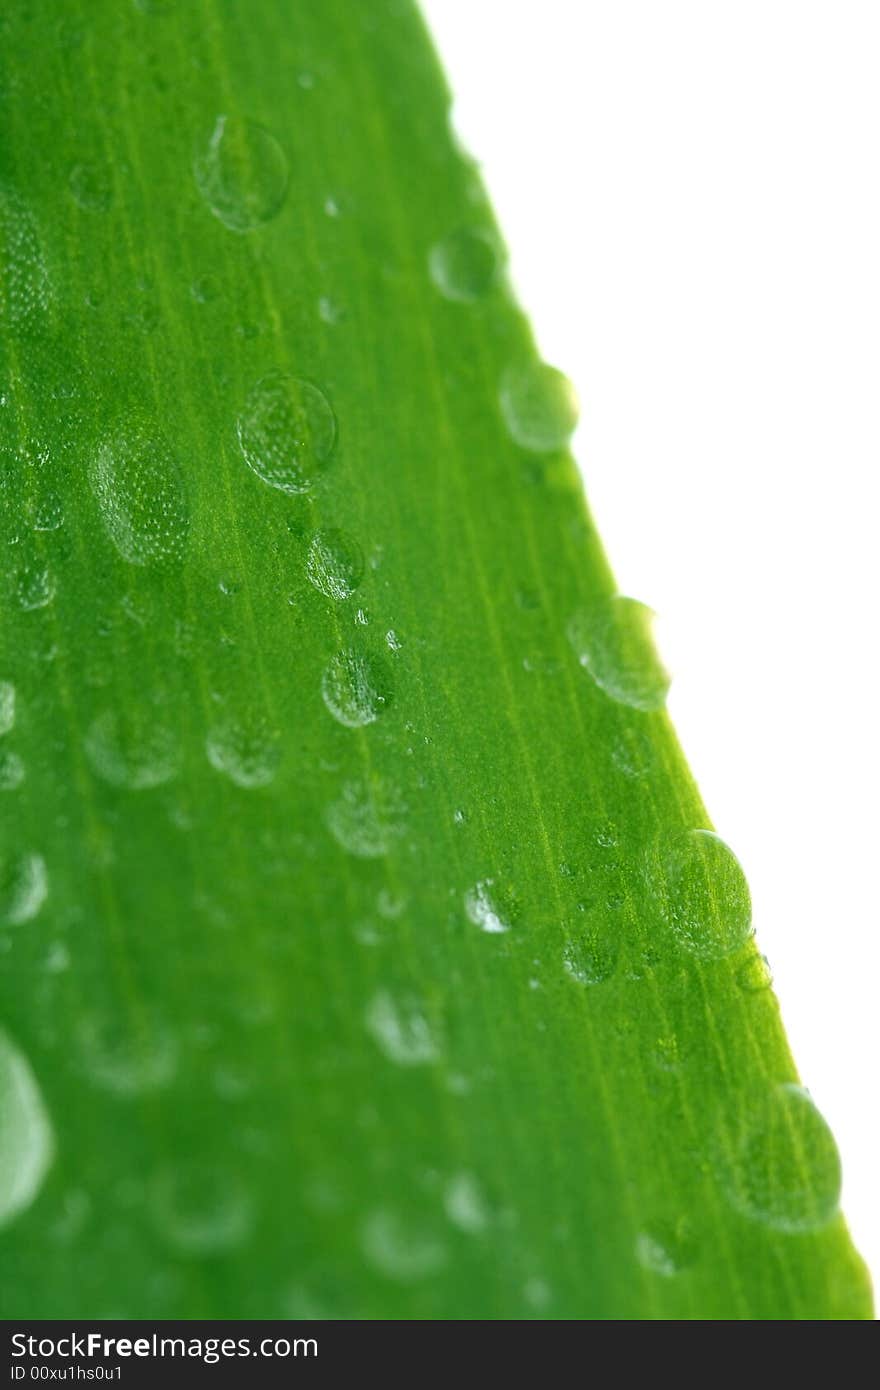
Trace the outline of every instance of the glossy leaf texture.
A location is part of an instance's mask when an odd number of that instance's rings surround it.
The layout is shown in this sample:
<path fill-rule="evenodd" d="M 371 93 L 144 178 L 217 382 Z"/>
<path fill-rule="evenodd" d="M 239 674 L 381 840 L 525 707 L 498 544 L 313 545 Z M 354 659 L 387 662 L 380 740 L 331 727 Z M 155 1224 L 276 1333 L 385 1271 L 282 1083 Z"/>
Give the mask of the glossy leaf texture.
<path fill-rule="evenodd" d="M 577 409 L 565 378 L 542 362 L 507 283 L 504 248 L 475 167 L 449 133 L 449 94 L 416 11 L 400 1 L 10 0 L 0 19 L 0 730 L 0 1247 L 6 1317 L 850 1318 L 870 1315 L 870 1289 L 838 1208 L 840 1173 L 834 1141 L 795 1072 L 752 932 L 748 891 L 736 858 L 712 830 L 663 709 L 668 680 L 650 645 L 650 610 L 616 591 L 568 447 Z"/>

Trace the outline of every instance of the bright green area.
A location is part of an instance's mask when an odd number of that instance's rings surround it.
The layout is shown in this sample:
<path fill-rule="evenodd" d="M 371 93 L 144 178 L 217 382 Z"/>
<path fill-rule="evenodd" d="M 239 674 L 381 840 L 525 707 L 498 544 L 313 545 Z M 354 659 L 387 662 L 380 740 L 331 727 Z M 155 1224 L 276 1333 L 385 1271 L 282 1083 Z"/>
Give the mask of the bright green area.
<path fill-rule="evenodd" d="M 869 1285 L 837 1207 L 839 1175 L 833 1140 L 796 1079 L 771 990 L 749 934 L 748 894 L 735 860 L 713 836 L 686 833 L 709 824 L 662 707 L 666 679 L 649 650 L 647 611 L 619 600 L 565 443 L 574 418 L 564 381 L 538 368 L 528 326 L 505 287 L 501 245 L 476 172 L 448 133 L 448 93 L 419 20 L 407 2 L 12 0 L 0 19 L 0 523 L 2 534 L 0 685 L 0 1248 L 4 1316 L 816 1318 L 869 1316 Z"/>

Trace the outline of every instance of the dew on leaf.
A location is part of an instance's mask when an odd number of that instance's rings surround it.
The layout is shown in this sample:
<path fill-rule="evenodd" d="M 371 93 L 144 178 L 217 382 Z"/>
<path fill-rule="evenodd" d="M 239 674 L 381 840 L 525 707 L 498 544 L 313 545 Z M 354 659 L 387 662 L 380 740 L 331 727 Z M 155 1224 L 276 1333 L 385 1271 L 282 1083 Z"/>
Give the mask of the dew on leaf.
<path fill-rule="evenodd" d="M 254 1216 L 253 1205 L 248 1191 L 237 1175 L 222 1170 L 211 1163 L 172 1165 L 157 1174 L 150 1187 L 152 1217 L 157 1229 L 166 1242 L 182 1256 L 203 1257 L 227 1251 L 241 1245 L 252 1229 Z"/>
<path fill-rule="evenodd" d="M 54 1149 L 53 1127 L 37 1080 L 28 1060 L 5 1032 L 0 1031 L 0 1228 L 5 1227 L 32 1204 L 40 1190 L 52 1161 Z"/>
<path fill-rule="evenodd" d="M 727 1175 L 726 1192 L 733 1206 L 748 1218 L 777 1230 L 794 1233 L 817 1230 L 827 1224 L 837 1213 L 841 1183 L 840 1160 L 835 1141 L 826 1123 L 806 1090 L 791 1083 L 776 1086 L 743 1118 L 738 1117 L 731 1134 L 725 1136 L 722 1159 Z"/>
<path fill-rule="evenodd" d="M 82 210 L 94 213 L 101 213 L 109 210 L 113 201 L 113 186 L 109 169 L 104 165 L 85 163 L 76 163 L 71 170 L 68 181 L 68 186 L 73 199 Z"/>
<path fill-rule="evenodd" d="M 0 926 L 20 926 L 36 917 L 46 900 L 49 890 L 49 878 L 45 861 L 39 853 L 20 851 L 0 852 Z"/>
<path fill-rule="evenodd" d="M 179 462 L 164 436 L 144 420 L 136 417 L 122 423 L 100 443 L 89 463 L 88 478 L 106 532 L 121 557 L 129 563 L 139 566 L 161 565 L 180 561 L 185 551 L 191 518 L 183 474 Z"/>
<path fill-rule="evenodd" d="M 153 709 L 147 707 L 142 709 L 106 710 L 94 719 L 85 735 L 84 746 L 88 760 L 94 771 L 106 782 L 115 787 L 138 791 L 154 789 L 171 781 L 178 773 L 181 755 L 179 739 L 173 728 L 161 720 Z"/>
<path fill-rule="evenodd" d="M 410 997 L 396 998 L 388 990 L 381 990 L 373 998 L 366 1009 L 365 1022 L 367 1030 L 382 1053 L 390 1060 L 401 1066 L 410 1067 L 434 1063 L 440 1058 L 440 1050 L 434 1031 L 418 1003 Z"/>
<path fill-rule="evenodd" d="M 36 325 L 49 309 L 52 298 L 52 290 L 40 237 L 30 209 L 15 189 L 8 185 L 0 184 L 0 263 L 4 269 L 0 281 L 0 321 L 22 328 Z"/>
<path fill-rule="evenodd" d="M 661 839 L 647 855 L 647 878 L 663 921 L 679 946 L 689 954 L 703 960 L 719 959 L 732 953 L 748 939 L 751 933 L 751 903 L 749 890 L 742 868 L 732 851 L 714 832 L 699 829 L 674 833 Z"/>
<path fill-rule="evenodd" d="M 652 610 L 635 600 L 618 595 L 578 612 L 568 623 L 567 635 L 579 663 L 603 692 L 619 704 L 645 711 L 661 708 L 665 702 L 670 680 L 656 652 L 651 635 Z M 622 770 L 626 770 L 626 751 L 624 747 Z"/>
<path fill-rule="evenodd" d="M 274 136 L 259 124 L 239 116 L 219 115 L 207 144 L 196 153 L 193 162 L 193 171 L 198 189 L 210 211 L 231 231 L 244 234 L 271 220 L 280 210 L 285 200 L 288 183 L 288 166 L 286 156 Z"/>
<path fill-rule="evenodd" d="M 120 1098 L 128 1098 L 164 1089 L 174 1077 L 177 1063 L 177 1048 L 173 1037 L 164 1023 L 139 1011 L 133 1011 L 131 1015 L 97 1013 L 85 1016 L 80 1020 L 75 1037 L 81 1069 L 95 1086 Z"/>
<path fill-rule="evenodd" d="M 363 858 L 379 858 L 388 853 L 394 842 L 403 832 L 403 807 L 399 796 L 394 790 L 371 783 L 353 781 L 345 784 L 339 797 L 328 805 L 325 816 L 328 828 L 338 843 L 351 854 Z"/>
<path fill-rule="evenodd" d="M 466 228 L 455 232 L 433 246 L 428 257 L 429 273 L 434 284 L 444 297 L 454 301 L 469 303 L 479 300 L 491 290 L 498 277 L 499 259 L 496 242 L 488 232 Z"/>
<path fill-rule="evenodd" d="M 618 962 L 619 946 L 616 926 L 603 918 L 601 914 L 596 914 L 596 919 L 579 928 L 563 951 L 563 961 L 566 972 L 580 985 L 592 985 L 604 982 L 614 974 Z"/>
<path fill-rule="evenodd" d="M 466 892 L 464 902 L 466 914 L 470 922 L 488 934 L 500 934 L 509 931 L 515 914 L 515 905 L 508 895 L 497 890 L 494 879 L 488 878 L 478 882 Z"/>
<path fill-rule="evenodd" d="M 26 771 L 23 760 L 16 752 L 6 749 L 0 749 L 0 790 L 7 791 L 16 789 L 25 781 Z"/>
<path fill-rule="evenodd" d="M 501 413 L 508 432 L 515 443 L 530 452 L 545 453 L 565 449 L 577 423 L 578 404 L 572 383 L 558 370 L 540 361 L 511 367 L 503 374 L 499 394 Z"/>
<path fill-rule="evenodd" d="M 314 533 L 310 542 L 306 562 L 306 574 L 313 586 L 326 597 L 336 602 L 341 602 L 348 598 L 360 584 L 364 573 L 364 558 L 362 550 L 356 541 L 340 529 L 323 529 Z"/>
<path fill-rule="evenodd" d="M 364 726 L 375 722 L 388 707 L 393 697 L 393 682 L 387 665 L 383 659 L 358 647 L 349 647 L 336 654 L 326 667 L 322 680 L 322 695 L 328 712 L 341 724 L 350 728 Z"/>
<path fill-rule="evenodd" d="M 238 417 L 237 432 L 240 448 L 249 467 L 264 483 L 289 494 L 301 494 L 309 490 L 333 453 L 337 432 L 336 417 L 324 392 L 311 381 L 274 370 L 261 379 L 251 390 Z"/>
<path fill-rule="evenodd" d="M 14 684 L 7 680 L 0 680 L 0 737 L 11 731 L 15 722 L 16 700 L 16 692 Z"/>

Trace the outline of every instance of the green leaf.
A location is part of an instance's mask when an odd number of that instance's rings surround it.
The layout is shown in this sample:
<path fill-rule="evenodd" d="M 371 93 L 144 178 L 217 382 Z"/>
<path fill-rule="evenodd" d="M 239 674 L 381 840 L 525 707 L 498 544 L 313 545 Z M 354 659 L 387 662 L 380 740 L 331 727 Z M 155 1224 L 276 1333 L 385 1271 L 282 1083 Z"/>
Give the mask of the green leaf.
<path fill-rule="evenodd" d="M 0 511 L 2 538 L 0 945 L 0 1229 L 6 1317 L 186 1316 L 867 1318 L 869 1286 L 838 1209 L 839 1165 L 832 1137 L 797 1078 L 750 928 L 749 894 L 735 857 L 713 833 L 662 707 L 668 679 L 650 648 L 650 611 L 616 591 L 567 448 L 576 410 L 566 379 L 542 364 L 505 280 L 503 245 L 475 170 L 448 133 L 448 94 L 417 15 L 398 0 L 165 4 L 158 0 L 12 0 L 0 20 Z"/>

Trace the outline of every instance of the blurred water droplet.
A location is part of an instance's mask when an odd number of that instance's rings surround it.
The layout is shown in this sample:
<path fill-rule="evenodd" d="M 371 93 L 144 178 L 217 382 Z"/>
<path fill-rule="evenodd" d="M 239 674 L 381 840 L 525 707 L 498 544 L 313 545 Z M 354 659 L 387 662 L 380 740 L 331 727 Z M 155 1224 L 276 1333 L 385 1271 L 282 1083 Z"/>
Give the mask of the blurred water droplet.
<path fill-rule="evenodd" d="M 127 562 L 140 566 L 177 562 L 183 558 L 190 525 L 190 514 L 183 474 L 177 459 L 164 437 L 144 420 L 130 418 L 104 439 L 89 463 L 88 477 L 106 532 L 121 557 Z"/>
<path fill-rule="evenodd" d="M 656 1222 L 649 1228 L 639 1233 L 636 1240 L 636 1258 L 643 1268 L 666 1279 L 674 1278 L 678 1274 L 692 1266 L 698 1255 L 698 1246 L 689 1222 L 684 1218 L 677 1221 Z"/>
<path fill-rule="evenodd" d="M 285 200 L 288 182 L 288 168 L 286 156 L 274 136 L 260 125 L 243 117 L 220 115 L 216 120 L 209 142 L 193 158 L 193 171 L 199 192 L 212 213 L 229 229 L 238 233 L 245 233 L 272 219 L 280 210 Z"/>
<path fill-rule="evenodd" d="M 203 1257 L 232 1249 L 242 1244 L 252 1230 L 254 1214 L 251 1198 L 242 1181 L 234 1174 L 223 1171 L 210 1163 L 177 1165 L 162 1170 L 151 1183 L 151 1203 L 153 1218 L 161 1236 L 182 1256 Z"/>
<path fill-rule="evenodd" d="M 81 1019 L 76 1030 L 76 1040 L 82 1069 L 95 1086 L 120 1098 L 127 1098 L 163 1089 L 174 1078 L 177 1062 L 177 1049 L 175 1041 L 166 1026 L 154 1017 L 146 1017 L 139 1011 L 130 1015 L 95 1014 Z"/>
<path fill-rule="evenodd" d="M 575 938 L 568 942 L 563 953 L 563 960 L 566 971 L 580 985 L 591 985 L 604 982 L 614 974 L 618 962 L 619 946 L 616 926 L 597 914 L 596 920 L 588 922 Z"/>
<path fill-rule="evenodd" d="M 387 709 L 393 698 L 393 684 L 390 671 L 382 658 L 355 647 L 350 647 L 336 654 L 326 668 L 322 681 L 322 695 L 328 711 L 340 723 L 349 728 L 364 726 L 374 722 Z"/>
<path fill-rule="evenodd" d="M 15 723 L 16 693 L 14 684 L 6 680 L 0 680 L 0 737 L 11 731 Z"/>
<path fill-rule="evenodd" d="M 31 211 L 15 189 L 0 183 L 0 262 L 3 266 L 3 274 L 0 278 L 0 320 L 19 327 L 33 325 L 50 309 L 52 290 L 40 237 Z"/>
<path fill-rule="evenodd" d="M 366 1259 L 379 1273 L 397 1282 L 408 1283 L 420 1280 L 440 1270 L 446 1262 L 448 1252 L 439 1237 L 427 1231 L 411 1219 L 393 1211 L 382 1209 L 373 1213 L 365 1220 L 362 1230 L 362 1246 Z"/>
<path fill-rule="evenodd" d="M 461 229 L 435 244 L 430 250 L 428 260 L 430 276 L 434 284 L 447 299 L 469 303 L 482 298 L 491 290 L 498 277 L 499 259 L 496 242 L 490 233 L 481 230 Z"/>
<path fill-rule="evenodd" d="M 545 453 L 565 448 L 577 423 L 578 403 L 572 384 L 560 371 L 544 363 L 536 362 L 509 368 L 502 377 L 499 399 L 502 416 L 508 432 L 515 443 L 530 452 Z"/>
<path fill-rule="evenodd" d="M 98 164 L 78 163 L 71 170 L 68 182 L 69 191 L 77 205 L 85 211 L 101 213 L 109 210 L 113 202 L 113 186 L 109 168 Z"/>
<path fill-rule="evenodd" d="M 50 492 L 41 498 L 34 513 L 33 524 L 34 530 L 40 532 L 53 532 L 59 529 L 63 523 L 63 509 L 60 497 L 56 494 Z"/>
<path fill-rule="evenodd" d="M 515 911 L 515 905 L 509 895 L 501 892 L 496 888 L 494 880 L 490 878 L 478 882 L 465 895 L 465 910 L 469 920 L 483 931 L 492 934 L 509 932 Z"/>
<path fill-rule="evenodd" d="M 55 598 L 57 587 L 55 577 L 48 565 L 36 558 L 20 569 L 16 579 L 15 596 L 19 607 L 25 611 L 32 611 L 47 607 Z"/>
<path fill-rule="evenodd" d="M 53 1129 L 39 1085 L 28 1060 L 5 1032 L 0 1031 L 0 1228 L 5 1227 L 32 1204 L 40 1189 L 51 1164 L 54 1150 Z"/>
<path fill-rule="evenodd" d="M 837 1213 L 841 1183 L 840 1159 L 832 1134 L 808 1093 L 796 1084 L 782 1084 L 755 1104 L 751 1112 L 737 1115 L 723 1142 L 721 1160 L 726 1170 L 726 1193 L 736 1209 L 751 1219 L 777 1230 L 792 1233 L 816 1230 L 827 1224 Z"/>
<path fill-rule="evenodd" d="M 262 378 L 249 393 L 237 422 L 238 441 L 246 461 L 255 474 L 269 485 L 289 494 L 300 494 L 309 490 L 333 453 L 337 431 L 336 418 L 327 398 L 318 386 L 304 379 L 276 371 Z"/>
<path fill-rule="evenodd" d="M 323 529 L 316 532 L 310 541 L 306 564 L 306 574 L 312 585 L 327 597 L 337 602 L 346 600 L 360 584 L 364 571 L 364 558 L 362 550 L 355 540 L 340 529 Z"/>
<path fill-rule="evenodd" d="M 472 1173 L 460 1172 L 451 1178 L 447 1184 L 444 1195 L 444 1206 L 449 1220 L 460 1229 L 469 1234 L 478 1234 L 484 1231 L 489 1224 L 489 1210 L 481 1185 Z"/>
<path fill-rule="evenodd" d="M 281 754 L 279 733 L 264 718 L 252 715 L 244 718 L 229 718 L 216 724 L 209 730 L 206 741 L 206 754 L 211 765 L 242 789 L 264 788 L 273 780 L 279 767 Z"/>
<path fill-rule="evenodd" d="M 368 1033 L 386 1057 L 397 1064 L 408 1067 L 435 1063 L 440 1057 L 439 1045 L 430 1024 L 418 1004 L 410 997 L 396 999 L 385 989 L 375 995 L 366 1010 L 365 1022 Z"/>
<path fill-rule="evenodd" d="M 733 852 L 715 833 L 704 829 L 671 834 L 657 843 L 647 860 L 648 881 L 662 917 L 678 944 L 689 954 L 704 960 L 718 959 L 732 953 L 747 940 L 751 933 L 751 899 L 744 873 Z"/>
<path fill-rule="evenodd" d="M 656 652 L 651 635 L 652 610 L 635 600 L 619 595 L 598 603 L 574 616 L 568 624 L 567 635 L 580 664 L 604 693 L 621 704 L 645 711 L 661 708 L 665 702 L 670 680 Z"/>
<path fill-rule="evenodd" d="M 49 879 L 45 861 L 41 855 L 33 852 L 11 851 L 0 854 L 0 925 L 11 926 L 21 925 L 31 920 L 38 914 L 46 900 L 49 890 Z"/>
<path fill-rule="evenodd" d="M 758 993 L 766 991 L 772 987 L 773 981 L 772 972 L 766 956 L 756 953 L 737 971 L 736 980 L 739 987 L 746 993 Z"/>
<path fill-rule="evenodd" d="M 84 741 L 85 751 L 93 770 L 105 781 L 114 787 L 135 790 L 149 790 L 166 784 L 178 774 L 181 756 L 179 738 L 173 729 L 158 718 L 154 710 L 148 706 L 143 708 L 127 708 L 124 713 L 114 710 L 107 710 L 97 716 L 90 726 Z"/>
<path fill-rule="evenodd" d="M 0 790 L 7 791 L 16 789 L 25 781 L 26 771 L 24 763 L 20 756 L 13 751 L 2 749 L 0 753 Z"/>
<path fill-rule="evenodd" d="M 341 796 L 327 807 L 325 818 L 332 835 L 343 848 L 357 857 L 378 858 L 388 853 L 395 839 L 402 834 L 404 808 L 396 790 L 357 781 L 348 783 L 343 787 Z"/>

